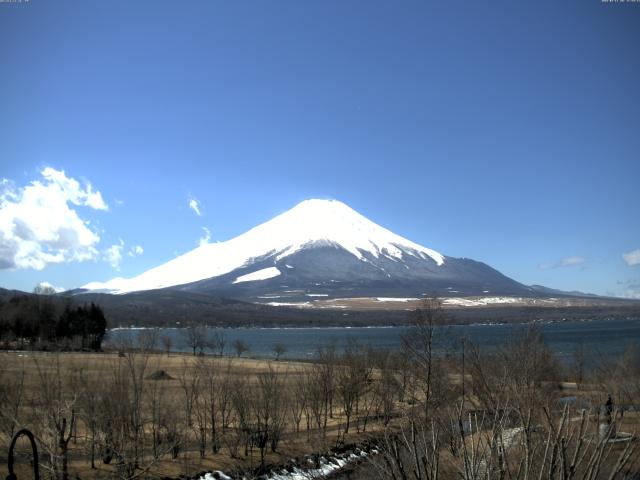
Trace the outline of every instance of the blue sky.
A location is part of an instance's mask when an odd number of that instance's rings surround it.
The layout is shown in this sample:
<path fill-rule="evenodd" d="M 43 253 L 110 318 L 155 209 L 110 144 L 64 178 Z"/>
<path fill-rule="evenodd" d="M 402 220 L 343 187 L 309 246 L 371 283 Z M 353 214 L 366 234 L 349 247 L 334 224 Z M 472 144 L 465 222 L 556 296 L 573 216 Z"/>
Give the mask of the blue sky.
<path fill-rule="evenodd" d="M 0 4 L 0 170 L 4 215 L 0 212 L 0 277 L 1 287 L 31 290 L 40 280 L 68 288 L 117 276 L 132 276 L 194 248 L 207 227 L 214 242 L 228 239 L 310 197 L 336 198 L 398 234 L 448 255 L 480 259 L 523 283 L 617 295 L 640 295 L 640 112 L 640 3 L 603 3 L 599 0 L 514 2 L 240 1 L 32 1 Z M 32 182 L 63 191 L 69 230 L 86 228 L 84 240 L 71 235 L 63 247 L 34 238 L 29 246 L 9 237 L 16 222 L 34 210 L 19 209 Z M 65 250 L 55 258 L 44 255 L 48 247 Z M 201 216 L 188 207 L 190 199 L 198 200 Z"/>

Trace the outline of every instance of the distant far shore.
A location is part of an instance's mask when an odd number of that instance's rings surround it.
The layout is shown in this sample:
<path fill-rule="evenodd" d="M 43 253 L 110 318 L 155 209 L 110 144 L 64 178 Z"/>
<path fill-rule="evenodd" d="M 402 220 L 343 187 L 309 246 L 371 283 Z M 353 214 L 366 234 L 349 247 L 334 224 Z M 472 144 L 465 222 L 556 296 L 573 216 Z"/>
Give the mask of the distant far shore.
<path fill-rule="evenodd" d="M 406 326 L 411 323 L 411 313 L 414 308 L 353 310 L 349 309 L 338 310 L 285 307 L 271 307 L 266 311 L 240 311 L 220 312 L 215 315 L 200 315 L 196 311 L 186 319 L 177 320 L 175 316 L 142 314 L 136 315 L 131 312 L 124 312 L 117 309 L 108 311 L 108 329 L 149 327 L 180 328 L 194 322 L 210 327 L 225 328 L 328 328 L 351 327 L 391 327 Z M 532 306 L 508 305 L 473 307 L 446 307 L 446 312 L 450 325 L 488 325 L 520 323 L 604 320 L 606 319 L 629 320 L 640 318 L 640 302 L 613 305 L 563 306 Z"/>

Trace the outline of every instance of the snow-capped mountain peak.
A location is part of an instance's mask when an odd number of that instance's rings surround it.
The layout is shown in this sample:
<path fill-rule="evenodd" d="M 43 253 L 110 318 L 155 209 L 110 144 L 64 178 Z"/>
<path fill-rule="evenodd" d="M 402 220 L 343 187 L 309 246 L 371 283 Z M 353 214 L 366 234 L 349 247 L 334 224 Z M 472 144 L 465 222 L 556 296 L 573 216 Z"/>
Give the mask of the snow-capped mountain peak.
<path fill-rule="evenodd" d="M 340 201 L 311 199 L 302 202 L 291 209 L 233 239 L 223 242 L 202 245 L 183 255 L 130 279 L 118 278 L 104 283 L 92 282 L 81 288 L 119 293 L 161 288 L 185 284 L 223 275 L 262 259 L 274 256 L 274 263 L 305 249 L 320 246 L 332 246 L 345 250 L 365 263 L 370 256 L 401 260 L 406 256 L 432 261 L 438 266 L 442 266 L 446 260 L 442 254 L 410 241 L 374 223 Z M 280 274 L 278 268 L 270 267 L 263 278 L 272 278 Z M 249 279 L 261 280 L 260 275 Z"/>
<path fill-rule="evenodd" d="M 307 245 L 317 242 L 327 242 L 343 248 L 361 260 L 366 251 L 377 258 L 380 254 L 402 259 L 403 252 L 415 255 L 425 255 L 430 257 L 440 266 L 444 261 L 444 257 L 440 253 L 417 244 L 395 234 L 371 221 L 340 201 L 311 199 L 300 203 L 290 210 L 268 222 L 249 231 L 237 239 L 255 234 L 261 235 L 274 241 L 273 249 L 279 251 L 278 259 L 282 259 Z"/>

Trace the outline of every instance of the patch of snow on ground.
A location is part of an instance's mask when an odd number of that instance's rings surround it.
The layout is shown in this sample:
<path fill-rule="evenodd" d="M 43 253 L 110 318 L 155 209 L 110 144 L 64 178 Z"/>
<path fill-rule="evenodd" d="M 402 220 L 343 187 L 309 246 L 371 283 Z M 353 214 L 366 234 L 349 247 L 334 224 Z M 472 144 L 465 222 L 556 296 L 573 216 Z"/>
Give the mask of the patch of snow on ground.
<path fill-rule="evenodd" d="M 273 475 L 269 477 L 269 480 L 302 480 L 317 479 L 326 477 L 333 472 L 339 470 L 347 464 L 358 460 L 368 455 L 363 450 L 360 455 L 352 454 L 345 458 L 333 457 L 328 460 L 324 457 L 320 457 L 320 467 L 304 470 L 294 467 L 293 472 L 283 471 L 282 473 Z"/>
<path fill-rule="evenodd" d="M 221 480 L 232 480 L 232 478 L 228 476 L 221 471 L 217 470 L 217 471 L 212 472 L 208 472 L 199 480 L 214 480 L 217 478 Z M 216 474 L 216 476 L 213 475 Z"/>
<path fill-rule="evenodd" d="M 302 469 L 296 466 L 294 466 L 291 472 L 283 468 L 280 472 L 265 476 L 269 480 L 305 480 L 325 478 L 332 473 L 340 469 L 349 463 L 357 461 L 368 456 L 367 452 L 361 451 L 357 454 L 352 453 L 348 456 L 344 455 L 333 456 L 328 459 L 324 457 L 320 457 L 319 462 L 319 468 Z M 204 474 L 199 480 L 214 480 L 217 478 L 224 480 L 233 480 L 221 471 L 219 471 Z M 307 459 L 310 465 L 314 463 L 311 459 Z M 372 450 L 372 453 L 377 453 L 377 450 Z"/>
<path fill-rule="evenodd" d="M 267 305 L 274 306 L 281 306 L 302 307 L 311 307 L 311 304 L 308 302 L 291 303 L 283 302 L 269 302 L 265 304 Z"/>
<path fill-rule="evenodd" d="M 311 297 L 328 297 L 328 294 L 306 294 L 306 296 Z"/>
<path fill-rule="evenodd" d="M 275 267 L 268 267 L 248 274 L 237 277 L 233 284 L 244 282 L 253 281 L 263 280 L 276 277 L 282 273 Z"/>
<path fill-rule="evenodd" d="M 378 297 L 377 296 L 376 301 L 381 302 L 405 302 L 421 300 L 418 298 L 403 298 L 383 297 Z"/>
<path fill-rule="evenodd" d="M 459 298 L 447 298 L 443 299 L 443 304 L 447 305 L 466 306 L 480 306 L 494 304 L 507 304 L 523 302 L 523 298 L 517 297 L 486 297 L 464 298 L 457 297 Z"/>

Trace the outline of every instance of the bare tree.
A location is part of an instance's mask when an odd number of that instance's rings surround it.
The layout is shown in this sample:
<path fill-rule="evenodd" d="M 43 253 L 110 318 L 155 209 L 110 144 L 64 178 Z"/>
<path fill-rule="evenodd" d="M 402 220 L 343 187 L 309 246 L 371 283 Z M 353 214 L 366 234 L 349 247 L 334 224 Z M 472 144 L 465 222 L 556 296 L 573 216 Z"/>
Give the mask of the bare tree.
<path fill-rule="evenodd" d="M 288 399 L 288 407 L 290 411 L 292 421 L 295 426 L 295 432 L 299 434 L 301 420 L 307 406 L 307 394 L 305 376 L 305 372 L 302 370 L 298 370 L 290 375 L 290 387 L 291 394 Z"/>
<path fill-rule="evenodd" d="M 219 414 L 218 409 L 223 397 L 228 394 L 222 390 L 225 386 L 221 376 L 220 367 L 216 361 L 204 361 L 199 364 L 201 371 L 200 376 L 203 380 L 203 393 L 205 404 L 205 408 L 207 409 L 210 428 L 210 436 L 211 452 L 215 454 L 219 451 L 219 443 L 218 420 Z"/>
<path fill-rule="evenodd" d="M 499 411 L 507 402 L 518 411 L 521 416 L 526 416 L 530 410 L 539 411 L 536 407 L 555 401 L 556 396 L 552 395 L 553 384 L 549 380 L 559 378 L 559 368 L 556 360 L 549 348 L 545 345 L 542 333 L 537 326 L 527 326 L 516 329 L 505 344 L 494 352 L 485 352 L 471 342 L 467 351 L 468 369 L 470 374 L 472 391 L 484 408 L 492 412 Z"/>
<path fill-rule="evenodd" d="M 21 410 L 24 402 L 25 380 L 26 373 L 25 368 L 24 361 L 22 361 L 19 369 L 15 372 L 8 372 L 4 363 L 0 361 L 0 406 L 0 431 L 6 438 L 8 443 L 15 433 L 17 426 L 22 424 L 22 419 Z"/>
<path fill-rule="evenodd" d="M 182 405 L 184 409 L 185 417 L 185 423 L 188 429 L 193 426 L 192 416 L 193 410 L 199 387 L 200 377 L 200 370 L 192 363 L 185 358 L 182 363 L 182 367 L 179 373 L 178 378 L 183 395 L 183 401 Z"/>
<path fill-rule="evenodd" d="M 160 337 L 160 339 L 163 349 L 167 356 L 169 356 L 170 355 L 173 344 L 173 339 L 170 335 L 165 335 Z"/>
<path fill-rule="evenodd" d="M 281 356 L 285 353 L 286 353 L 287 349 L 285 345 L 282 343 L 276 343 L 273 347 L 273 351 L 275 355 L 276 359 L 276 361 L 279 361 Z"/>
<path fill-rule="evenodd" d="M 161 447 L 164 442 L 167 432 L 167 413 L 171 410 L 167 404 L 168 400 L 165 385 L 165 381 L 160 379 L 153 379 L 147 389 L 147 394 L 145 397 L 145 408 L 147 412 L 149 420 L 149 427 L 151 438 L 153 458 L 157 460 L 160 456 L 161 452 Z"/>
<path fill-rule="evenodd" d="M 308 414 L 308 433 L 310 429 L 309 423 L 313 422 L 315 426 L 322 434 L 323 440 L 326 433 L 326 429 L 329 416 L 329 390 L 332 386 L 333 380 L 329 381 L 327 377 L 327 370 L 317 365 L 313 365 L 306 373 L 305 379 L 306 383 L 305 388 L 307 395 L 307 400 L 306 405 Z"/>
<path fill-rule="evenodd" d="M 260 452 L 260 457 L 261 465 L 264 465 L 264 460 L 266 449 L 270 444 L 272 452 L 276 452 L 284 425 L 285 413 L 286 412 L 283 395 L 283 379 L 269 366 L 268 372 L 263 372 L 258 375 L 258 387 L 256 392 L 252 395 L 253 431 L 252 430 L 253 439 Z"/>
<path fill-rule="evenodd" d="M 620 357 L 614 357 L 602 355 L 598 360 L 594 374 L 594 379 L 600 386 L 600 391 L 596 399 L 601 403 L 608 393 L 620 403 L 635 404 L 640 397 L 640 348 L 634 343 L 630 343 L 626 349 Z"/>
<path fill-rule="evenodd" d="M 230 444 L 230 453 L 233 457 L 237 452 L 238 443 L 244 443 L 244 455 L 248 456 L 253 448 L 253 439 L 252 434 L 253 432 L 251 420 L 251 405 L 252 395 L 249 383 L 249 379 L 245 376 L 235 376 L 231 382 L 231 400 L 235 417 L 234 424 L 235 436 L 237 443 Z"/>
<path fill-rule="evenodd" d="M 372 459 L 380 478 L 429 480 L 455 478 L 469 480 L 510 478 L 564 480 L 583 478 L 593 479 L 604 478 L 634 478 L 638 468 L 638 444 L 629 440 L 618 448 L 613 448 L 611 428 L 603 435 L 598 432 L 597 414 L 583 410 L 578 417 L 567 407 L 556 413 L 544 409 L 512 424 L 506 404 L 504 410 L 492 414 L 475 412 L 468 414 L 467 429 L 463 428 L 463 410 L 459 407 L 453 431 L 458 448 L 446 452 L 442 427 L 433 418 L 428 429 L 423 423 L 409 417 L 396 432 L 387 429 L 379 455 Z M 533 428 L 529 420 L 536 416 L 545 420 Z"/>
<path fill-rule="evenodd" d="M 238 358 L 242 356 L 242 354 L 243 354 L 249 351 L 249 347 L 247 343 L 244 341 L 240 339 L 236 339 L 232 344 L 232 346 Z"/>
<path fill-rule="evenodd" d="M 149 329 L 143 329 L 139 331 L 138 336 L 138 348 L 143 351 L 150 352 L 155 351 L 158 341 L 158 329 L 154 328 Z"/>
<path fill-rule="evenodd" d="M 148 352 L 144 351 L 139 353 L 131 351 L 124 356 L 125 369 L 128 374 L 129 388 L 130 388 L 129 405 L 129 430 L 131 433 L 131 439 L 130 444 L 132 448 L 130 454 L 123 458 L 124 463 L 127 476 L 131 476 L 134 470 L 140 467 L 143 454 L 144 419 L 143 414 L 143 403 L 145 391 L 144 384 L 149 358 Z"/>
<path fill-rule="evenodd" d="M 194 323 L 190 323 L 182 329 L 183 342 L 184 342 L 186 346 L 192 350 L 194 356 L 198 353 L 202 353 L 207 346 L 207 336 L 206 327 Z"/>
<path fill-rule="evenodd" d="M 210 341 L 210 346 L 218 356 L 223 357 L 226 344 L 226 337 L 223 331 L 217 331 L 212 334 Z"/>
<path fill-rule="evenodd" d="M 69 480 L 69 443 L 73 435 L 76 415 L 77 392 L 69 388 L 69 378 L 66 372 L 61 368 L 60 360 L 57 355 L 52 363 L 46 366 L 35 360 L 34 361 L 38 374 L 39 387 L 36 391 L 33 408 L 39 425 L 41 443 L 49 457 L 49 468 L 54 479 Z"/>
<path fill-rule="evenodd" d="M 381 417 L 384 426 L 388 425 L 394 415 L 396 406 L 396 399 L 401 400 L 403 395 L 399 390 L 401 389 L 401 383 L 397 377 L 394 362 L 394 356 L 389 352 L 383 352 L 378 358 L 376 366 L 379 373 L 379 377 L 373 386 L 372 393 L 374 407 L 377 416 Z"/>
<path fill-rule="evenodd" d="M 575 381 L 578 386 L 584 381 L 586 370 L 586 366 L 587 358 L 586 351 L 584 343 L 580 342 L 575 347 L 571 355 L 572 359 L 573 375 Z"/>
<path fill-rule="evenodd" d="M 87 372 L 81 369 L 77 373 L 78 376 L 77 383 L 79 387 L 79 417 L 84 424 L 88 435 L 90 462 L 91 469 L 95 469 L 96 452 L 101 412 L 101 399 L 104 394 L 104 380 L 99 372 Z"/>
<path fill-rule="evenodd" d="M 413 312 L 411 325 L 409 333 L 403 337 L 404 346 L 409 354 L 414 366 L 413 372 L 421 392 L 424 409 L 424 420 L 428 423 L 430 407 L 433 401 L 434 391 L 434 376 L 440 374 L 434 368 L 434 344 L 437 327 L 446 323 L 446 315 L 442 307 L 442 303 L 437 297 L 425 297 L 420 306 Z"/>
<path fill-rule="evenodd" d="M 348 433 L 353 412 L 357 412 L 360 400 L 365 391 L 371 378 L 372 369 L 370 364 L 364 353 L 354 341 L 350 341 L 345 349 L 343 354 L 339 360 L 340 364 L 337 368 L 336 381 L 336 388 L 346 420 L 344 434 Z"/>
<path fill-rule="evenodd" d="M 221 376 L 217 398 L 218 404 L 218 410 L 220 414 L 221 426 L 222 433 L 224 434 L 227 430 L 232 412 L 232 360 L 231 358 L 226 362 L 226 366 L 220 372 Z"/>
<path fill-rule="evenodd" d="M 208 393 L 207 379 L 207 365 L 201 356 L 193 369 L 192 376 L 196 377 L 198 381 L 195 381 L 193 409 L 195 419 L 194 428 L 197 440 L 200 458 L 206 457 L 207 439 L 209 435 L 210 409 L 210 397 Z"/>

